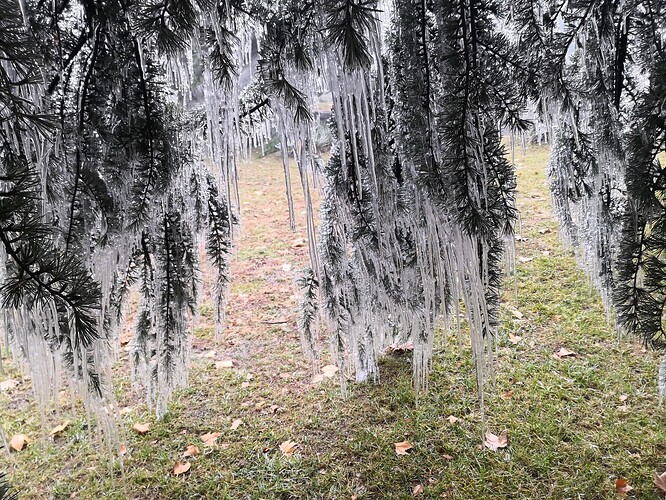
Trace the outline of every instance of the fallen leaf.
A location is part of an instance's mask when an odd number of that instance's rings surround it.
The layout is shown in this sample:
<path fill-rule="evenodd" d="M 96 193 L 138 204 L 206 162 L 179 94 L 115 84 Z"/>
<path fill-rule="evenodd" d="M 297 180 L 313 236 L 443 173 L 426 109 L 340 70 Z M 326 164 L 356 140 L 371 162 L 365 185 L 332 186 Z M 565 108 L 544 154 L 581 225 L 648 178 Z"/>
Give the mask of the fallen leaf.
<path fill-rule="evenodd" d="M 322 373 L 326 378 L 330 378 L 334 376 L 338 371 L 338 367 L 334 365 L 327 365 L 322 368 Z"/>
<path fill-rule="evenodd" d="M 224 360 L 220 361 L 215 362 L 215 368 L 217 369 L 232 368 L 234 365 L 233 360 Z"/>
<path fill-rule="evenodd" d="M 507 447 L 508 443 L 508 432 L 505 430 L 498 436 L 489 431 L 487 431 L 485 435 L 485 439 L 484 443 L 486 447 L 493 451 L 497 451 L 498 449 Z"/>
<path fill-rule="evenodd" d="M 128 450 L 125 444 L 120 444 L 119 449 L 120 455 L 124 455 L 126 454 Z"/>
<path fill-rule="evenodd" d="M 186 473 L 191 467 L 191 463 L 186 461 L 187 462 L 178 462 L 180 461 L 176 462 L 173 468 L 173 474 L 176 475 L 180 475 Z"/>
<path fill-rule="evenodd" d="M 503 400 L 508 400 L 512 398 L 513 394 L 513 391 L 509 390 L 510 391 L 507 391 L 500 395 Z"/>
<path fill-rule="evenodd" d="M 524 315 L 522 312 L 515 308 L 511 306 L 508 307 L 509 310 L 515 318 L 520 319 L 521 319 L 525 316 Z"/>
<path fill-rule="evenodd" d="M 666 493 L 666 472 L 665 472 L 660 475 L 655 473 L 654 482 L 655 486 L 661 491 Z"/>
<path fill-rule="evenodd" d="M 508 338 L 511 343 L 515 345 L 517 345 L 522 339 L 522 337 L 514 335 L 511 333 L 509 333 L 509 337 Z"/>
<path fill-rule="evenodd" d="M 447 418 L 448 422 L 451 424 L 453 424 L 459 420 L 459 418 L 454 416 L 455 415 L 449 415 Z"/>
<path fill-rule="evenodd" d="M 634 488 L 629 485 L 627 480 L 623 478 L 617 478 L 615 484 L 616 491 L 621 497 L 626 497 L 626 496 L 628 492 L 634 490 L 632 489 Z"/>
<path fill-rule="evenodd" d="M 124 407 L 120 409 L 119 412 L 120 415 L 124 415 L 128 414 L 132 412 L 132 408 L 130 407 Z"/>
<path fill-rule="evenodd" d="M 447 454 L 444 454 L 441 456 L 447 460 L 452 460 L 455 458 L 451 455 Z"/>
<path fill-rule="evenodd" d="M 561 359 L 567 357 L 573 357 L 578 355 L 574 352 L 564 347 L 562 347 L 551 356 L 556 359 Z"/>
<path fill-rule="evenodd" d="M 319 383 L 323 381 L 324 379 L 324 375 L 322 374 L 318 374 L 314 376 L 311 383 L 314 385 Z"/>
<path fill-rule="evenodd" d="M 250 382 L 246 382 L 248 381 L 241 383 L 241 388 L 247 388 L 251 386 Z"/>
<path fill-rule="evenodd" d="M 302 238 L 298 238 L 294 240 L 293 241 L 291 247 L 292 248 L 297 248 L 304 247 L 306 243 L 306 240 Z"/>
<path fill-rule="evenodd" d="M 535 259 L 532 257 L 526 257 L 520 256 L 518 260 L 522 263 L 527 263 Z"/>
<path fill-rule="evenodd" d="M 295 442 L 290 440 L 287 440 L 279 445 L 280 450 L 284 456 L 292 456 L 298 446 L 299 445 Z"/>
<path fill-rule="evenodd" d="M 214 358 L 216 355 L 216 351 L 212 350 L 207 352 L 202 356 L 205 358 Z"/>
<path fill-rule="evenodd" d="M 545 256 L 550 256 L 550 251 L 546 250 L 544 251 L 542 251 L 542 255 Z"/>
<path fill-rule="evenodd" d="M 413 449 L 413 446 L 407 441 L 401 441 L 403 442 L 398 442 L 394 443 L 396 455 L 408 455 L 409 451 Z"/>
<path fill-rule="evenodd" d="M 201 436 L 201 440 L 202 440 L 204 446 L 213 446 L 218 438 L 221 436 L 221 432 L 213 432 L 211 433 L 207 433 Z"/>
<path fill-rule="evenodd" d="M 421 484 L 414 486 L 413 490 L 412 491 L 412 496 L 414 497 L 422 495 L 424 492 L 424 488 Z"/>
<path fill-rule="evenodd" d="M 547 234 L 552 232 L 553 231 L 549 228 L 542 228 L 544 229 L 539 229 L 539 233 L 542 234 Z"/>
<path fill-rule="evenodd" d="M 0 383 L 0 391 L 4 391 L 12 389 L 17 386 L 21 383 L 17 380 L 13 379 L 8 379 L 1 382 Z"/>
<path fill-rule="evenodd" d="M 21 451 L 29 442 L 27 436 L 22 434 L 17 434 L 12 437 L 9 442 L 9 447 L 15 451 Z"/>
<path fill-rule="evenodd" d="M 279 406 L 277 405 L 271 405 L 270 409 L 272 413 L 277 413 L 279 409 Z"/>
<path fill-rule="evenodd" d="M 59 425 L 53 428 L 49 433 L 50 436 L 54 436 L 63 432 L 69 425 L 70 422 L 68 419 Z"/>
<path fill-rule="evenodd" d="M 235 430 L 238 429 L 243 422 L 242 419 L 234 419 L 230 427 L 231 430 Z"/>
<path fill-rule="evenodd" d="M 190 444 L 185 451 L 182 456 L 185 458 L 199 455 L 200 451 L 198 447 L 196 445 Z"/>
<path fill-rule="evenodd" d="M 619 399 L 620 402 L 625 402 L 628 398 L 629 396 L 625 394 L 624 394 L 620 396 Z"/>
<path fill-rule="evenodd" d="M 135 423 L 132 428 L 134 431 L 141 435 L 146 434 L 150 429 L 150 424 L 147 424 Z"/>

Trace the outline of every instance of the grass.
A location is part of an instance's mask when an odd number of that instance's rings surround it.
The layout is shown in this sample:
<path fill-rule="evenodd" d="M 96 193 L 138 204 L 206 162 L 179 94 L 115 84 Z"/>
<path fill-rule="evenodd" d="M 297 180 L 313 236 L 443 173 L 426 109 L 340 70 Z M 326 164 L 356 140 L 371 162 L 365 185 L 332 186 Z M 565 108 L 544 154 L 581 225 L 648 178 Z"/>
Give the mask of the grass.
<path fill-rule="evenodd" d="M 495 452 L 481 448 L 481 423 L 469 346 L 458 347 L 455 335 L 438 339 L 429 390 L 417 399 L 411 387 L 410 356 L 388 356 L 381 362 L 381 384 L 352 384 L 349 399 L 341 399 L 338 385 L 330 379 L 313 385 L 311 368 L 301 355 L 295 324 L 296 289 L 292 281 L 307 262 L 307 249 L 293 242 L 304 236 L 303 206 L 296 192 L 297 234 L 289 232 L 280 164 L 275 158 L 265 158 L 243 167 L 244 228 L 238 243 L 225 335 L 216 341 L 209 302 L 202 306 L 200 323 L 195 331 L 188 389 L 177 392 L 166 419 L 157 423 L 127 379 L 127 356 L 119 360 L 118 400 L 132 410 L 122 418 L 121 429 L 128 451 L 123 464 L 110 464 L 80 413 L 51 413 L 46 417 L 54 426 L 64 418 L 75 418 L 61 437 L 40 439 L 40 416 L 29 395 L 29 380 L 25 380 L 15 389 L 0 393 L 0 419 L 7 434 L 25 433 L 34 440 L 23 452 L 4 455 L 0 467 L 25 498 L 410 498 L 415 485 L 424 486 L 422 498 L 595 498 L 618 498 L 614 481 L 621 476 L 629 480 L 631 498 L 657 498 L 652 475 L 666 470 L 666 414 L 657 404 L 656 372 L 657 356 L 632 343 L 618 342 L 595 292 L 575 265 L 572 253 L 560 246 L 543 176 L 548 149 L 536 147 L 516 153 L 519 206 L 523 223 L 516 274 L 506 282 L 495 386 L 487 387 L 486 422 L 492 432 L 508 431 L 509 447 Z M 188 473 L 175 477 L 170 471 L 189 443 L 202 448 Z M 284 457 L 277 447 L 287 439 L 300 444 L 293 457 Z M 212 430 L 222 433 L 215 446 L 204 448 L 199 436 Z M 393 443 L 405 440 L 413 444 L 410 456 L 396 456 Z M 150 422 L 151 430 L 141 437 L 130 430 L 135 422 Z M 551 355 L 562 346 L 578 353 L 575 357 L 555 359 Z M 215 369 L 215 360 L 234 359 L 233 369 Z M 6 359 L 7 377 L 21 378 L 13 364 Z M 240 418 L 243 424 L 231 431 L 232 420 Z M 518 319 L 511 309 L 518 309 L 524 316 Z M 451 425 L 449 414 L 460 419 Z"/>

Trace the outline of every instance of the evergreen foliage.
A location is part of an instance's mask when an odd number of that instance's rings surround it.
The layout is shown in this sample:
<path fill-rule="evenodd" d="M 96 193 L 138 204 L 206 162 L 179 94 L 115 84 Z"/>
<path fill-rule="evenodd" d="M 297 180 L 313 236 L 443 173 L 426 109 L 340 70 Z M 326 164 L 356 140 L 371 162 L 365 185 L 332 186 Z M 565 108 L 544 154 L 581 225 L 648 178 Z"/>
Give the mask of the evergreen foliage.
<path fill-rule="evenodd" d="M 123 307 L 133 286 L 141 288 L 141 305 L 131 350 L 134 372 L 160 417 L 165 414 L 170 393 L 187 381 L 188 320 L 197 312 L 200 242 L 216 272 L 216 322 L 222 326 L 238 197 L 236 182 L 239 158 L 274 135 L 280 141 L 292 227 L 294 222 L 289 161 L 296 161 L 305 195 L 311 268 L 300 282 L 304 295 L 300 320 L 304 350 L 315 359 L 319 315 L 324 318 L 344 383 L 350 373 L 359 381 L 378 378 L 378 356 L 393 342 L 414 341 L 414 385 L 425 387 L 436 325 L 459 326 L 462 309 L 470 330 L 480 392 L 492 360 L 492 342 L 497 331 L 502 273 L 512 266 L 515 174 L 507 158 L 502 133 L 523 133 L 531 127 L 525 112 L 532 105 L 555 132 L 548 177 L 566 241 L 575 247 L 623 332 L 640 335 L 650 346 L 665 347 L 662 313 L 666 304 L 664 177 L 659 158 L 666 141 L 666 55 L 664 49 L 666 6 L 662 0 L 501 1 L 497 0 L 291 0 L 283 3 L 260 0 L 62 1 L 0 0 L 0 251 L 6 340 L 29 360 L 40 399 L 45 401 L 61 366 L 102 406 L 113 401 L 107 363 L 117 343 Z M 332 94 L 333 150 L 325 165 L 316 146 L 319 94 Z M 323 179 L 320 229 L 316 231 L 311 192 Z"/>

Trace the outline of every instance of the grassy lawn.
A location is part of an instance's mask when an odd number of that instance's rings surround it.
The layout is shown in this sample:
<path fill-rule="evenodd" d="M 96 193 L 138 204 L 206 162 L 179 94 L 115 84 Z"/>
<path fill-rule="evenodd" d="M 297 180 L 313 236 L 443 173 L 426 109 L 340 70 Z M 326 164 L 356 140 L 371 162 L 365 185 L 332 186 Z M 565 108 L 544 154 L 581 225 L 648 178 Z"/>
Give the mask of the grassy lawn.
<path fill-rule="evenodd" d="M 0 393 L 0 421 L 7 435 L 26 434 L 33 440 L 24 451 L 8 455 L 0 448 L 0 466 L 24 498 L 319 498 L 324 499 L 411 498 L 416 487 L 421 498 L 554 498 L 617 499 L 616 478 L 626 478 L 632 487 L 629 498 L 658 498 L 652 476 L 666 470 L 666 412 L 657 406 L 656 368 L 659 356 L 629 342 L 619 342 L 597 296 L 582 273 L 576 269 L 573 253 L 561 246 L 544 179 L 548 148 L 535 146 L 526 152 L 516 149 L 522 234 L 517 244 L 517 273 L 506 281 L 495 385 L 487 387 L 486 420 L 493 433 L 508 432 L 509 446 L 495 451 L 484 449 L 470 348 L 459 348 L 455 332 L 438 339 L 429 391 L 416 399 L 411 386 L 410 355 L 388 355 L 381 363 L 381 384 L 350 384 L 351 396 L 343 401 L 335 378 L 313 383 L 312 367 L 301 355 L 296 323 L 297 291 L 293 280 L 307 263 L 304 206 L 296 188 L 297 233 L 289 231 L 281 163 L 273 156 L 242 166 L 243 229 L 239 238 L 225 334 L 216 340 L 209 305 L 205 303 L 194 333 L 189 388 L 177 393 L 167 417 L 158 423 L 128 380 L 128 358 L 123 351 L 117 363 L 119 404 L 128 408 L 120 425 L 127 451 L 122 464 L 109 462 L 80 413 L 61 410 L 47 414 L 48 428 L 70 418 L 70 426 L 57 438 L 42 437 L 39 413 L 29 394 L 30 386 L 7 358 L 2 361 L 8 372 L 0 377 L 22 380 L 17 387 Z M 191 469 L 176 477 L 171 470 L 189 444 L 197 445 L 202 453 L 189 459 Z M 407 440 L 414 446 L 410 455 L 396 456 L 393 443 Z M 293 456 L 284 456 L 278 446 L 289 439 L 299 444 Z M 213 431 L 221 434 L 213 446 L 204 447 L 200 436 Z M 150 423 L 150 430 L 141 436 L 131 430 L 133 423 Z M 563 346 L 577 354 L 556 360 L 552 355 Z M 233 368 L 215 368 L 215 361 L 232 359 Z"/>

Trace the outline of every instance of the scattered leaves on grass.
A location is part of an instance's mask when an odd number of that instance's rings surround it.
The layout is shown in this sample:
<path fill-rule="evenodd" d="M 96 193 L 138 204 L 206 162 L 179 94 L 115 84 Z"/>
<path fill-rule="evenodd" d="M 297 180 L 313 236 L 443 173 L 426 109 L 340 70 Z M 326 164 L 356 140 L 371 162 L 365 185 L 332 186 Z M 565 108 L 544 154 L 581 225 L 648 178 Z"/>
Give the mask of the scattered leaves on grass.
<path fill-rule="evenodd" d="M 508 338 L 510 342 L 514 345 L 516 345 L 523 339 L 521 338 L 523 337 L 514 335 L 511 333 L 509 333 L 509 337 Z"/>
<path fill-rule="evenodd" d="M 128 450 L 125 444 L 120 444 L 119 448 L 119 452 L 121 456 L 122 456 L 126 455 Z"/>
<path fill-rule="evenodd" d="M 215 368 L 218 369 L 233 368 L 234 364 L 233 360 L 224 360 L 220 361 L 215 362 Z"/>
<path fill-rule="evenodd" d="M 655 486 L 662 492 L 666 493 L 666 472 L 665 472 L 660 475 L 655 473 L 654 482 Z"/>
<path fill-rule="evenodd" d="M 70 422 L 71 421 L 67 420 L 51 429 L 49 433 L 49 436 L 54 436 L 63 432 L 69 425 Z"/>
<path fill-rule="evenodd" d="M 626 402 L 629 396 L 625 394 L 619 396 L 619 401 L 621 402 Z"/>
<path fill-rule="evenodd" d="M 22 451 L 25 446 L 29 443 L 27 436 L 22 434 L 16 434 L 10 439 L 9 444 L 10 449 L 16 451 Z"/>
<path fill-rule="evenodd" d="M 628 492 L 632 491 L 633 489 L 634 488 L 629 485 L 627 480 L 623 478 L 620 478 L 616 479 L 615 484 L 616 492 L 622 497 L 626 497 Z"/>
<path fill-rule="evenodd" d="M 338 367 L 334 365 L 327 365 L 322 368 L 322 373 L 324 377 L 328 378 L 332 378 L 338 371 Z"/>
<path fill-rule="evenodd" d="M 193 457 L 199 455 L 200 451 L 198 447 L 196 445 L 190 444 L 183 453 L 182 457 L 186 458 L 189 457 Z"/>
<path fill-rule="evenodd" d="M 418 484 L 419 485 L 414 486 L 412 492 L 412 496 L 415 497 L 422 495 L 424 492 L 424 488 L 422 485 Z"/>
<path fill-rule="evenodd" d="M 180 475 L 185 473 L 190 470 L 191 466 L 191 463 L 187 461 L 183 462 L 177 461 L 179 462 L 176 462 L 173 468 L 173 474 L 176 475 Z"/>
<path fill-rule="evenodd" d="M 505 430 L 498 436 L 489 431 L 487 431 L 485 435 L 485 439 L 484 443 L 486 447 L 493 451 L 497 451 L 498 449 L 507 447 L 508 443 L 508 432 Z"/>
<path fill-rule="evenodd" d="M 450 415 L 447 417 L 447 421 L 451 424 L 452 424 L 456 423 L 459 419 L 460 418 L 453 416 L 455 415 Z"/>
<path fill-rule="evenodd" d="M 447 460 L 452 460 L 455 458 L 452 455 L 448 454 L 444 454 L 441 456 Z"/>
<path fill-rule="evenodd" d="M 396 455 L 408 455 L 409 453 L 413 448 L 413 447 L 409 441 L 401 441 L 403 442 L 398 442 L 394 443 Z"/>
<path fill-rule="evenodd" d="M 503 393 L 502 393 L 500 397 L 504 400 L 508 400 L 511 399 L 514 393 L 512 390 L 510 390 Z"/>
<path fill-rule="evenodd" d="M 218 438 L 221 436 L 221 432 L 214 432 L 210 433 L 202 434 L 201 439 L 202 441 L 204 446 L 213 446 Z"/>
<path fill-rule="evenodd" d="M 134 431 L 141 435 L 143 435 L 147 433 L 150 429 L 150 424 L 135 423 L 132 428 Z"/>
<path fill-rule="evenodd" d="M 554 353 L 553 353 L 552 357 L 555 359 L 561 359 L 567 357 L 574 357 L 578 355 L 574 352 L 562 346 L 559 350 Z"/>
<path fill-rule="evenodd" d="M 318 374 L 314 376 L 311 383 L 314 385 L 321 383 L 324 379 L 324 375 L 322 374 Z"/>
<path fill-rule="evenodd" d="M 19 385 L 19 381 L 14 379 L 8 379 L 1 382 L 0 383 L 0 391 L 7 391 L 14 388 Z"/>
<path fill-rule="evenodd" d="M 280 450 L 284 456 L 292 456 L 294 452 L 295 452 L 298 446 L 299 445 L 295 442 L 290 440 L 287 440 L 280 444 L 279 447 Z"/>
<path fill-rule="evenodd" d="M 236 418 L 238 419 L 234 419 L 230 427 L 231 430 L 235 430 L 238 429 L 243 422 L 242 419 Z"/>

